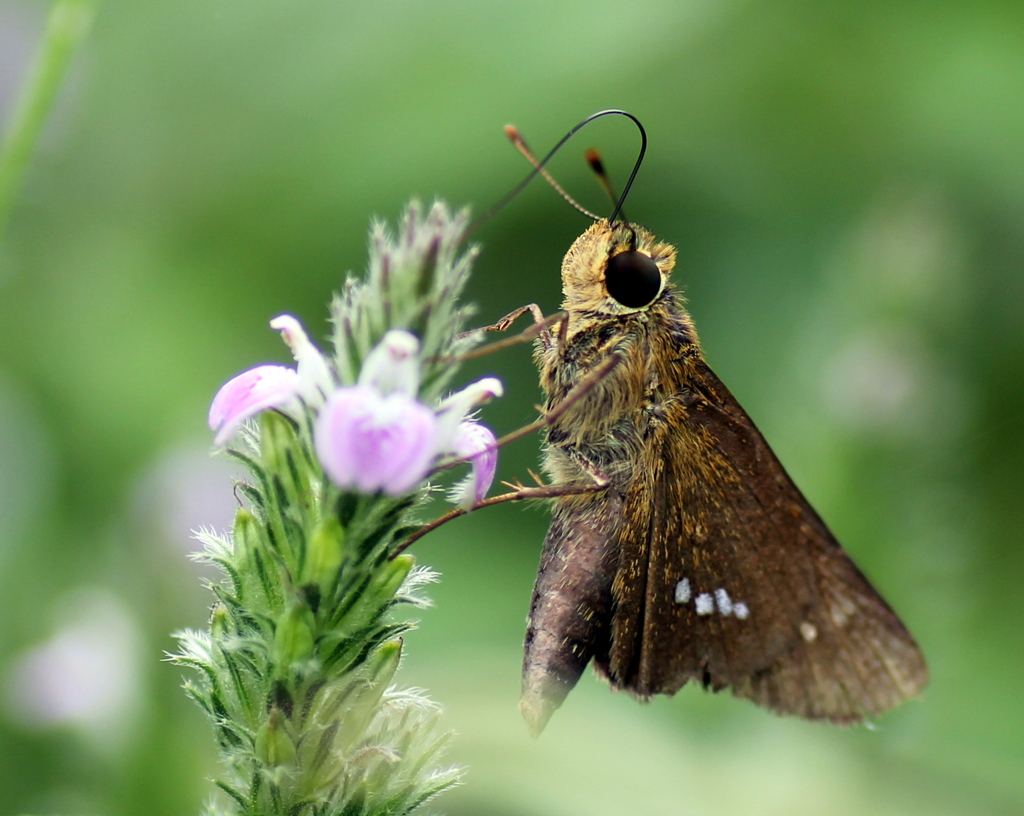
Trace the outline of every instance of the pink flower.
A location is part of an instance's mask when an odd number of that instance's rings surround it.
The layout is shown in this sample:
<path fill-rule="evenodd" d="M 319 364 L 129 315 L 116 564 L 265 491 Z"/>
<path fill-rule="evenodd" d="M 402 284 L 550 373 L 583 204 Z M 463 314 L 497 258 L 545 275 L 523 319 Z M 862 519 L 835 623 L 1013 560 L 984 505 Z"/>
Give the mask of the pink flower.
<path fill-rule="evenodd" d="M 262 365 L 248 370 L 226 382 L 216 394 L 210 408 L 208 421 L 210 429 L 216 431 L 214 444 L 221 447 L 245 420 L 266 409 L 283 407 L 292 402 L 299 392 L 299 376 L 295 370 L 284 366 L 272 365 Z"/>
<path fill-rule="evenodd" d="M 410 492 L 425 479 L 438 456 L 450 453 L 473 462 L 473 473 L 458 490 L 459 502 L 468 507 L 485 494 L 494 477 L 497 456 L 494 435 L 484 427 L 464 419 L 469 411 L 482 402 L 501 394 L 502 384 L 492 377 L 482 380 L 443 400 L 435 412 L 415 398 L 420 379 L 419 342 L 415 335 L 403 330 L 390 330 L 364 360 L 356 385 L 336 389 L 321 409 L 314 428 L 314 447 L 326 474 L 337 487 L 367 493 L 380 491 L 395 496 Z"/>
<path fill-rule="evenodd" d="M 503 384 L 496 378 L 486 377 L 449 396 L 440 403 L 437 410 L 439 422 L 439 447 L 442 452 L 455 452 L 454 443 L 459 426 L 473 409 L 489 400 L 503 395 Z"/>
<path fill-rule="evenodd" d="M 453 453 L 460 458 L 470 461 L 472 465 L 472 472 L 467 478 L 455 485 L 448 497 L 454 504 L 469 510 L 474 504 L 483 500 L 491 486 L 495 475 L 498 456 L 497 441 L 493 432 L 485 426 L 473 421 L 463 421 L 457 426 L 452 443 Z"/>
<path fill-rule="evenodd" d="M 370 385 L 337 388 L 319 413 L 314 432 L 314 443 L 319 460 L 332 482 L 340 488 L 354 488 L 364 493 L 381 491 L 393 496 L 409 492 L 425 478 L 437 453 L 437 419 L 431 410 L 407 394 L 397 391 L 385 396 Z"/>

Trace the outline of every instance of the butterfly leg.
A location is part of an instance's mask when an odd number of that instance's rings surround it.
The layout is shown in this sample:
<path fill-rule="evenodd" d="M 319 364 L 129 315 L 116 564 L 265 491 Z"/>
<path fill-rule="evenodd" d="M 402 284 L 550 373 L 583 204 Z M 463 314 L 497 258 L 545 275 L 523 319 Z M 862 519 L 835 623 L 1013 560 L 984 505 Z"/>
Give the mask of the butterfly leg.
<path fill-rule="evenodd" d="M 609 485 L 611 481 L 598 465 L 589 458 L 585 453 L 574 447 L 570 446 L 564 446 L 559 449 L 589 477 L 593 480 L 595 484 L 605 487 Z"/>
<path fill-rule="evenodd" d="M 478 332 L 505 331 L 522 315 L 528 312 L 533 316 L 534 324 L 515 336 L 481 347 L 456 358 L 441 358 L 445 361 L 459 361 L 482 356 L 521 343 L 527 342 L 539 336 L 545 348 L 550 348 L 552 344 L 549 328 L 556 323 L 566 324 L 566 314 L 560 311 L 546 318 L 536 304 L 528 304 L 510 313 L 491 325 L 474 329 L 461 335 L 474 334 Z"/>
<path fill-rule="evenodd" d="M 511 312 L 491 325 L 474 330 L 486 332 L 493 331 L 504 332 L 521 316 L 529 312 L 533 317 L 535 325 L 544 323 L 546 319 L 538 304 L 530 303 Z"/>
<path fill-rule="evenodd" d="M 549 409 L 537 408 L 543 414 L 538 420 L 506 434 L 497 441 L 497 447 L 501 447 L 524 436 L 528 435 L 550 425 L 609 375 L 621 361 L 621 356 L 615 353 L 608 354 L 603 362 L 578 381 L 574 387 L 567 393 L 563 399 Z"/>
<path fill-rule="evenodd" d="M 512 491 L 485 499 L 468 508 L 455 508 L 422 526 L 412 534 L 389 556 L 389 560 L 397 556 L 421 538 L 449 521 L 478 509 L 503 503 L 535 499 L 548 499 L 592 493 L 605 491 L 606 486 L 601 484 L 591 484 L 583 485 L 575 484 L 573 485 L 541 485 L 537 487 L 518 487 Z"/>

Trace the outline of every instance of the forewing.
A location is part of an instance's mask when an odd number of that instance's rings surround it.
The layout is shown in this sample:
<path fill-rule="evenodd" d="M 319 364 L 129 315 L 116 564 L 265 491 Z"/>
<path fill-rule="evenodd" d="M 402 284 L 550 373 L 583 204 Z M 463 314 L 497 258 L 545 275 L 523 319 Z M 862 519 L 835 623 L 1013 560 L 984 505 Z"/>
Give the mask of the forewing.
<path fill-rule="evenodd" d="M 613 684 L 642 696 L 674 692 L 692 678 L 715 689 L 731 687 L 735 693 L 779 712 L 838 722 L 855 722 L 918 694 L 928 679 L 923 657 L 906 628 L 855 566 L 790 479 L 752 422 L 718 378 L 701 362 L 686 391 L 662 404 L 648 433 L 644 466 L 626 496 L 618 542 L 620 561 L 613 591 L 615 602 L 610 655 L 604 668 Z"/>

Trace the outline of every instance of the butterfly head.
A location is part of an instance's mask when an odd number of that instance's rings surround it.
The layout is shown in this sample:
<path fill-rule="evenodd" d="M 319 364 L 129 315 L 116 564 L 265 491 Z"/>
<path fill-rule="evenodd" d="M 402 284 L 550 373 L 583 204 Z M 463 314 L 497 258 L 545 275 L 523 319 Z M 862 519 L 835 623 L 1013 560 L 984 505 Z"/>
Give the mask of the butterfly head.
<path fill-rule="evenodd" d="M 660 300 L 675 262 L 676 252 L 671 245 L 657 241 L 653 235 L 641 227 L 624 222 L 611 223 L 601 219 L 579 237 L 569 249 L 562 263 L 562 275 L 565 309 L 619 315 L 644 311 Z"/>

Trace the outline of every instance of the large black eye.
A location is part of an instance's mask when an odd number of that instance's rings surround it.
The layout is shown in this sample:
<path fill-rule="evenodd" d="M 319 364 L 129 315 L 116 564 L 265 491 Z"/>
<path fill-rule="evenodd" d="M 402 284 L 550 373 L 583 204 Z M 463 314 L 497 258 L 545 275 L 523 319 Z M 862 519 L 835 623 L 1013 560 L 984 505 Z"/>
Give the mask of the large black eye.
<path fill-rule="evenodd" d="M 633 250 L 620 253 L 610 258 L 606 266 L 605 281 L 608 294 L 624 307 L 637 308 L 649 305 L 659 294 L 662 282 L 660 270 L 653 259 L 642 252 Z"/>

